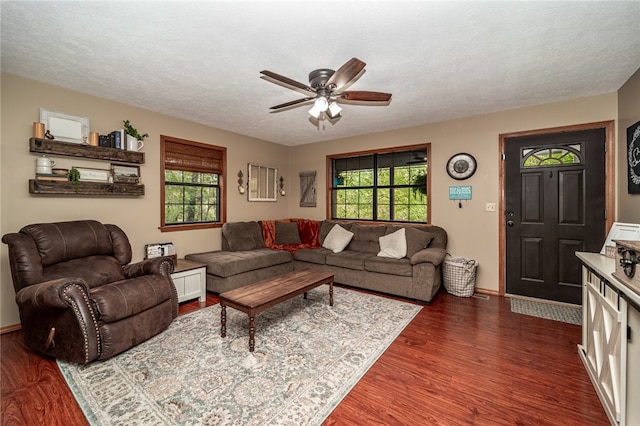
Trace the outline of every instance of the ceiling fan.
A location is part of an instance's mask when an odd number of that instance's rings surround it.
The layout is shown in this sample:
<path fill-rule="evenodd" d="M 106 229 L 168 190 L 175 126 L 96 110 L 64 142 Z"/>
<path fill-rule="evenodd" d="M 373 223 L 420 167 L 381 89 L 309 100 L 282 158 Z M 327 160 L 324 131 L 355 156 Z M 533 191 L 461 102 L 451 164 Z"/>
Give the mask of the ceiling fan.
<path fill-rule="evenodd" d="M 313 105 L 308 113 L 315 118 L 321 120 L 325 113 L 330 119 L 338 118 L 342 109 L 337 103 L 350 103 L 362 105 L 388 105 L 392 95 L 388 93 L 367 91 L 350 91 L 344 90 L 357 80 L 364 72 L 365 63 L 356 58 L 352 58 L 343 65 L 336 71 L 329 69 L 317 69 L 309 73 L 309 84 L 304 84 L 267 70 L 261 71 L 261 78 L 284 87 L 303 93 L 306 97 L 270 107 L 272 113 L 313 101 Z"/>

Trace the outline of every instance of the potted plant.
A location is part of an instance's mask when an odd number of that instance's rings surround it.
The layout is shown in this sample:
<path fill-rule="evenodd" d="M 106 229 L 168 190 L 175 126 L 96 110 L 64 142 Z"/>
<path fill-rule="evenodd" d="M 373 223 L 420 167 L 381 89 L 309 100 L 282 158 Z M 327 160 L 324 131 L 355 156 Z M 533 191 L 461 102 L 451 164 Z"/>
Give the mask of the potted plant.
<path fill-rule="evenodd" d="M 75 188 L 75 193 L 79 192 L 79 186 L 80 172 L 74 167 L 73 167 L 69 170 L 68 174 L 68 178 L 71 182 Z"/>
<path fill-rule="evenodd" d="M 123 120 L 123 125 L 127 134 L 130 135 L 139 141 L 143 141 L 144 139 L 145 138 L 150 136 L 146 133 L 144 134 L 140 134 L 137 129 L 132 126 L 129 120 Z"/>

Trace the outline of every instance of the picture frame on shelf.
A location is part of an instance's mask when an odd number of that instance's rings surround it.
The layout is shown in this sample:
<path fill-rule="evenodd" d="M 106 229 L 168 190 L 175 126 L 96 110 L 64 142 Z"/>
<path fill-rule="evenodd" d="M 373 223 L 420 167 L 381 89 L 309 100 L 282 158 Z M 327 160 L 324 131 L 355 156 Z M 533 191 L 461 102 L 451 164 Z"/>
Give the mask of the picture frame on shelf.
<path fill-rule="evenodd" d="M 78 167 L 74 168 L 80 172 L 79 182 L 98 182 L 107 183 L 111 181 L 111 171 L 106 169 L 101 169 Z"/>
<path fill-rule="evenodd" d="M 55 140 L 66 142 L 81 144 L 88 144 L 89 140 L 89 124 L 90 122 L 88 117 L 76 116 L 60 112 L 52 111 L 40 107 L 40 122 L 45 124 L 45 130 L 54 136 Z"/>
<path fill-rule="evenodd" d="M 164 243 L 153 243 L 145 245 L 145 259 L 150 259 L 164 256 L 168 256 L 177 257 L 177 256 L 174 244 L 171 242 L 166 242 Z"/>
<path fill-rule="evenodd" d="M 129 183 L 136 184 L 140 183 L 140 167 L 133 165 L 123 165 L 111 163 L 111 171 L 114 183 Z"/>

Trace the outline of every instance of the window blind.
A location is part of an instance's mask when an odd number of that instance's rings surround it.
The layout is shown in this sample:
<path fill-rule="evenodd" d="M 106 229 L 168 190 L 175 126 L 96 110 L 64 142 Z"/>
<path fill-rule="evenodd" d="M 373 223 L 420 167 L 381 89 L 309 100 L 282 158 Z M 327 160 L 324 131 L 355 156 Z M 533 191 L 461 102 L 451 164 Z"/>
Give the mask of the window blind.
<path fill-rule="evenodd" d="M 165 169 L 210 173 L 223 174 L 223 161 L 224 153 L 223 149 L 210 145 L 187 141 L 166 138 L 164 141 L 164 165 Z"/>

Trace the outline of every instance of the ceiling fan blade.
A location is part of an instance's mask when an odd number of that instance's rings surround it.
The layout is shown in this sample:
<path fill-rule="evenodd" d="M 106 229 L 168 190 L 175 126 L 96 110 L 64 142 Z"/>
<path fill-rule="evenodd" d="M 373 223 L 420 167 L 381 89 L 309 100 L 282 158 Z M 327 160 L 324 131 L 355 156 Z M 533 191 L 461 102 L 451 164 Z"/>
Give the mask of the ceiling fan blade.
<path fill-rule="evenodd" d="M 262 78 L 273 83 L 281 85 L 291 89 L 301 91 L 304 93 L 315 93 L 314 89 L 307 85 L 296 81 L 289 78 L 267 70 L 264 70 L 259 73 L 263 74 Z"/>
<path fill-rule="evenodd" d="M 274 106 L 270 107 L 271 110 L 277 110 L 306 102 L 315 99 L 315 97 L 308 97 L 304 98 L 288 102 Z"/>
<path fill-rule="evenodd" d="M 339 94 L 336 94 L 337 100 L 342 102 L 345 101 L 376 102 L 390 102 L 392 94 L 383 92 L 361 91 L 346 91 Z"/>
<path fill-rule="evenodd" d="M 356 58 L 352 58 L 343 65 L 330 77 L 325 86 L 326 87 L 333 86 L 336 88 L 333 90 L 338 90 L 350 82 L 354 79 L 361 73 L 364 68 L 366 64 L 358 59 Z"/>

